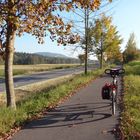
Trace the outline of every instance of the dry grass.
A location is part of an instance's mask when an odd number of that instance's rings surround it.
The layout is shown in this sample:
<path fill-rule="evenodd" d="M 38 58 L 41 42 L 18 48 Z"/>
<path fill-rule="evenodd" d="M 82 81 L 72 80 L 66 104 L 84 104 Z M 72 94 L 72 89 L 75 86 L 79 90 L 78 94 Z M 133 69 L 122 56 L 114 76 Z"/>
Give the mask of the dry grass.
<path fill-rule="evenodd" d="M 22 99 L 22 100 L 28 98 L 28 97 L 33 95 L 34 94 L 41 92 L 45 89 L 45 90 L 48 89 L 48 90 L 59 85 L 60 85 L 60 84 L 72 79 L 74 76 L 75 75 L 66 75 L 68 76 L 63 76 L 56 78 L 44 81 L 38 82 L 24 86 L 22 86 L 20 87 L 15 89 L 16 99 L 18 101 Z"/>
<path fill-rule="evenodd" d="M 80 66 L 77 64 L 38 64 L 36 65 L 13 65 L 13 71 L 14 75 L 16 75 L 27 74 L 36 72 L 47 71 L 53 69 L 60 69 L 73 67 Z M 3 76 L 4 74 L 4 66 L 2 65 L 0 65 L 0 76 Z"/>

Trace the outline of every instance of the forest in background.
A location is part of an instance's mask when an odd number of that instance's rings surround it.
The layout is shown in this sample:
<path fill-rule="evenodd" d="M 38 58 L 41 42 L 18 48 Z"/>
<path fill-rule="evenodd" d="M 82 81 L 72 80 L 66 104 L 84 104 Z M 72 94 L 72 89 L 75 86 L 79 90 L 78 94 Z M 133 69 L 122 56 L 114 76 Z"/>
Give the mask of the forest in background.
<path fill-rule="evenodd" d="M 80 63 L 80 60 L 75 58 L 65 57 L 57 57 L 53 56 L 55 57 L 51 56 L 53 57 L 47 56 L 43 56 L 38 54 L 24 53 L 20 52 L 16 52 L 14 55 L 14 65 L 23 65 L 38 64 L 67 64 Z M 4 62 L 2 58 L 0 58 L 0 64 L 3 64 Z"/>

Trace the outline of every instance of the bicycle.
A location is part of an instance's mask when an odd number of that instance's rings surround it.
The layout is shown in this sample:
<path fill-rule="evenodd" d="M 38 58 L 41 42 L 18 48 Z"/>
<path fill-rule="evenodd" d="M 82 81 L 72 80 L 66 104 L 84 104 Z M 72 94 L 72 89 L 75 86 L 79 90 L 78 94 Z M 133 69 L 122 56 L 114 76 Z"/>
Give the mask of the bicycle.
<path fill-rule="evenodd" d="M 106 74 L 110 75 L 113 79 L 114 80 L 110 83 L 107 83 L 103 86 L 102 91 L 102 98 L 104 99 L 108 99 L 112 101 L 111 105 L 112 107 L 112 115 L 115 115 L 116 111 L 116 107 L 117 99 L 118 86 L 117 77 L 120 75 L 125 73 L 125 70 L 122 68 L 118 68 L 120 69 L 107 69 L 105 70 L 105 74 Z"/>

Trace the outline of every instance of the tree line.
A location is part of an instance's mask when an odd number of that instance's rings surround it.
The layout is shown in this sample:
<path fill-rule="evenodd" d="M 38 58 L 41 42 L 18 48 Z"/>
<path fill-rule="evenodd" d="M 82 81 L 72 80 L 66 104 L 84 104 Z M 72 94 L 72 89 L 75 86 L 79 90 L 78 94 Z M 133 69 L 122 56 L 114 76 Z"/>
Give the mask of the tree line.
<path fill-rule="evenodd" d="M 67 64 L 80 63 L 80 60 L 75 58 L 59 57 L 53 57 L 43 56 L 41 55 L 28 53 L 16 52 L 14 55 L 14 59 L 13 64 L 16 65 L 23 65 L 38 64 Z M 4 64 L 4 63 L 3 59 L 0 59 L 0 64 Z"/>

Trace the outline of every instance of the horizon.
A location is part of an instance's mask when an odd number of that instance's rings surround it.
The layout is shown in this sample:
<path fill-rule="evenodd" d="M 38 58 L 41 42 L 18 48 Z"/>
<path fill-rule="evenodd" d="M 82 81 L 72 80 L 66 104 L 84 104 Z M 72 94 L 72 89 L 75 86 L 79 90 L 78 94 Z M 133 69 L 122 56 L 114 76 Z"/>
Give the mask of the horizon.
<path fill-rule="evenodd" d="M 71 57 L 64 54 L 55 52 L 47 51 L 34 52 L 23 52 L 25 51 L 21 52 L 23 51 L 18 52 L 20 51 L 15 51 L 15 53 L 22 53 L 33 54 L 46 53 L 55 54 L 60 55 L 71 58 L 75 58 L 73 57 Z"/>
<path fill-rule="evenodd" d="M 65 58 L 74 59 L 80 59 L 78 57 L 74 57 L 68 56 L 64 54 L 53 52 L 34 52 L 36 53 L 30 52 L 19 52 L 15 51 L 15 53 L 20 53 L 33 54 L 40 55 L 46 57 L 54 57 L 52 56 L 47 56 L 46 54 L 46 56 L 42 54 L 39 53 L 46 53 L 54 55 L 59 55 L 57 56 L 58 58 L 60 54 L 60 57 Z M 92 60 L 96 61 L 98 59 L 90 59 L 88 60 Z M 64 56 L 65 57 L 63 57 L 63 56 Z"/>

